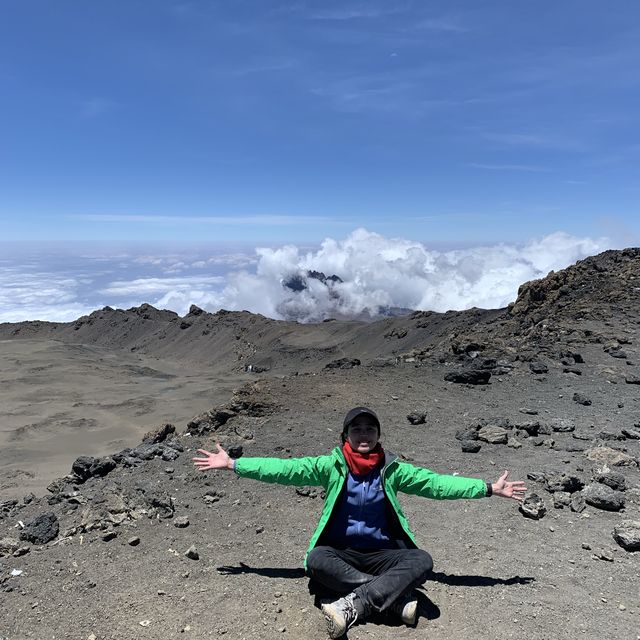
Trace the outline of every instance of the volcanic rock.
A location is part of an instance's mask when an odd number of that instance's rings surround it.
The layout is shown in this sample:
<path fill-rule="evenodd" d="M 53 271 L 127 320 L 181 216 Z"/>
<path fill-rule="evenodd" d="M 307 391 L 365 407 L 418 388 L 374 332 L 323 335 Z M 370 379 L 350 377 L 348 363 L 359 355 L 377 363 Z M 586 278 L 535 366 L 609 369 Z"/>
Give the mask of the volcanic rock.
<path fill-rule="evenodd" d="M 491 372 L 486 370 L 476 369 L 470 369 L 472 370 L 458 371 L 453 371 L 448 373 L 444 376 L 444 380 L 450 382 L 476 385 L 487 384 L 491 376 Z"/>
<path fill-rule="evenodd" d="M 461 440 L 461 448 L 463 452 L 468 453 L 478 453 L 481 448 L 481 444 L 476 440 Z"/>
<path fill-rule="evenodd" d="M 566 492 L 571 494 L 581 490 L 584 486 L 584 484 L 580 478 L 574 475 L 562 473 L 560 474 L 550 474 L 545 477 L 545 487 L 550 493 L 559 492 Z"/>
<path fill-rule="evenodd" d="M 582 394 L 577 392 L 575 392 L 572 397 L 573 401 L 584 406 L 589 406 L 593 403 L 592 402 L 589 398 Z"/>
<path fill-rule="evenodd" d="M 616 542 L 627 551 L 640 551 L 640 521 L 625 520 L 614 527 L 612 535 Z"/>
<path fill-rule="evenodd" d="M 581 490 L 586 503 L 597 508 L 609 511 L 618 511 L 625 507 L 625 498 L 623 493 L 612 489 L 606 485 L 598 483 L 592 483 Z"/>
<path fill-rule="evenodd" d="M 59 532 L 59 525 L 57 517 L 54 513 L 48 512 L 40 515 L 25 524 L 25 526 L 20 533 L 20 539 L 25 540 L 34 544 L 43 545 L 49 542 L 57 537 Z"/>
<path fill-rule="evenodd" d="M 508 431 L 501 427 L 490 425 L 488 425 L 481 428 L 477 433 L 477 438 L 488 443 L 495 444 L 506 444 L 508 440 Z"/>
<path fill-rule="evenodd" d="M 335 360 L 325 365 L 325 369 L 350 369 L 361 365 L 361 361 L 356 358 L 345 358 L 347 357 Z"/>
<path fill-rule="evenodd" d="M 413 425 L 425 424 L 426 422 L 427 414 L 424 412 L 414 412 L 407 415 L 407 420 Z"/>
<path fill-rule="evenodd" d="M 529 368 L 532 373 L 537 374 L 543 374 L 548 373 L 549 369 L 547 365 L 542 362 L 537 361 L 529 363 Z"/>
<path fill-rule="evenodd" d="M 546 507 L 543 499 L 534 492 L 526 497 L 519 507 L 519 511 L 523 514 L 522 515 L 528 518 L 537 520 L 543 518 L 546 513 Z"/>
<path fill-rule="evenodd" d="M 557 509 L 561 509 L 565 507 L 569 507 L 571 504 L 571 494 L 567 492 L 563 491 L 558 491 L 553 494 L 553 506 Z"/>
<path fill-rule="evenodd" d="M 636 385 L 640 384 L 640 376 L 630 374 L 625 377 L 625 382 L 628 384 L 632 384 Z"/>
<path fill-rule="evenodd" d="M 169 435 L 175 433 L 175 425 L 167 423 L 154 430 L 148 432 L 142 437 L 142 442 L 147 443 L 153 444 L 162 442 L 166 440 Z"/>
<path fill-rule="evenodd" d="M 637 462 L 635 458 L 627 454 L 608 447 L 603 446 L 590 449 L 588 449 L 585 453 L 588 459 L 595 462 L 607 464 L 609 466 L 637 466 Z"/>
<path fill-rule="evenodd" d="M 616 491 L 625 491 L 626 487 L 626 480 L 624 475 L 616 472 L 609 471 L 607 472 L 599 473 L 593 478 L 597 482 L 606 485 Z"/>
<path fill-rule="evenodd" d="M 630 439 L 639 440 L 640 440 L 640 429 L 627 427 L 622 429 L 621 432 L 624 436 Z"/>

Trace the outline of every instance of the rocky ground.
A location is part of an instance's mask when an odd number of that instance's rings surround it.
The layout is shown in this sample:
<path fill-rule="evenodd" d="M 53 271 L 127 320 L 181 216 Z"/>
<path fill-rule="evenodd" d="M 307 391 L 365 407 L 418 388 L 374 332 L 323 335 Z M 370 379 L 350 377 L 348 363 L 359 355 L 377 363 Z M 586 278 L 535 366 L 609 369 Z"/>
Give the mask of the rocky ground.
<path fill-rule="evenodd" d="M 236 374 L 240 368 L 247 381 L 226 401 L 173 426 L 159 425 L 141 444 L 100 457 L 69 460 L 69 475 L 51 483 L 43 495 L 16 495 L 0 504 L 0 638 L 80 638 L 100 640 L 224 636 L 237 639 L 326 637 L 323 621 L 302 573 L 302 559 L 321 508 L 321 488 L 273 486 L 243 479 L 223 470 L 199 475 L 189 461 L 197 449 L 218 441 L 237 455 L 301 456 L 327 453 L 338 441 L 343 414 L 357 403 L 374 407 L 383 421 L 383 445 L 412 463 L 439 471 L 495 480 L 504 469 L 528 482 L 529 492 L 524 506 L 499 498 L 439 503 L 404 495 L 401 501 L 421 545 L 435 556 L 435 572 L 421 594 L 421 616 L 416 628 L 401 627 L 394 620 L 378 619 L 351 629 L 349 638 L 432 638 L 437 640 L 495 638 L 640 638 L 640 449 L 638 297 L 640 250 L 604 254 L 523 288 L 514 306 L 504 310 L 440 314 L 420 313 L 370 324 L 331 322 L 297 328 L 258 318 L 253 322 L 241 314 L 197 314 L 197 321 L 211 324 L 209 335 L 222 336 L 215 323 L 245 337 L 234 340 L 218 363 Z M 87 324 L 77 329 L 47 325 L 0 326 L 4 338 L 72 340 Z M 135 340 L 147 355 L 159 343 L 137 328 Z M 171 329 L 184 334 L 177 321 L 170 320 Z M 193 351 L 182 345 L 183 360 Z"/>

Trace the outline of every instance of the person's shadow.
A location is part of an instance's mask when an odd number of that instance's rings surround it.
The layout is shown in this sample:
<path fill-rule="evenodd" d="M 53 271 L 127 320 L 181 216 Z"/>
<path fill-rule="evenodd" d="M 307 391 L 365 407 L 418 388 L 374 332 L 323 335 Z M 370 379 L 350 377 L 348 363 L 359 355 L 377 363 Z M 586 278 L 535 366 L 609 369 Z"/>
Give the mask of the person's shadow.
<path fill-rule="evenodd" d="M 448 574 L 441 572 L 432 572 L 427 582 L 438 582 L 452 586 L 483 587 L 498 586 L 525 585 L 535 581 L 535 577 L 527 577 L 515 576 L 508 578 L 502 578 L 480 575 L 464 575 Z M 240 561 L 239 566 L 225 566 L 217 567 L 217 571 L 224 575 L 234 575 L 251 573 L 271 578 L 284 578 L 293 579 L 305 577 L 306 573 L 302 567 L 290 568 L 252 567 Z M 434 620 L 440 617 L 441 613 L 439 607 L 422 590 L 416 589 L 416 593 L 418 600 L 418 621 L 421 617 L 429 620 Z M 320 610 L 322 604 L 339 598 L 341 594 L 333 592 L 314 581 L 310 580 L 308 586 L 310 595 L 314 596 L 314 606 Z M 402 626 L 401 622 L 396 618 L 388 614 L 380 613 L 367 618 L 367 623 L 390 626 Z"/>

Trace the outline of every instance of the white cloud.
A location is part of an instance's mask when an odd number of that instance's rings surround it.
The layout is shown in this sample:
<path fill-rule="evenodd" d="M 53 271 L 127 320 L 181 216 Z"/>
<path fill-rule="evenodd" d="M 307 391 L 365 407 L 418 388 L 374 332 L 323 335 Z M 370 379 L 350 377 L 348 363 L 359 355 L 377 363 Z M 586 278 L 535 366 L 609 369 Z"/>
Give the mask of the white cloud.
<path fill-rule="evenodd" d="M 500 245 L 441 251 L 427 249 L 421 242 L 400 238 L 389 238 L 360 228 L 341 240 L 326 238 L 319 247 L 305 248 L 293 245 L 257 249 L 253 257 L 243 253 L 210 254 L 190 252 L 123 256 L 118 254 L 109 264 L 101 258 L 93 263 L 88 257 L 78 262 L 69 259 L 55 274 L 55 264 L 48 269 L 26 260 L 23 268 L 11 267 L 0 269 L 0 321 L 13 322 L 29 319 L 69 321 L 106 305 L 129 308 L 146 302 L 185 315 L 192 303 L 213 312 L 220 309 L 245 310 L 275 318 L 314 321 L 337 315 L 356 315 L 369 311 L 375 314 L 380 306 L 441 311 L 474 307 L 499 308 L 515 300 L 518 288 L 523 282 L 544 276 L 551 270 L 561 269 L 583 258 L 614 247 L 611 240 L 576 237 L 559 232 L 518 245 Z M 307 271 L 319 271 L 328 276 L 337 275 L 342 281 L 325 284 L 307 276 Z M 283 285 L 294 276 L 306 281 L 307 288 L 296 292 Z M 127 280 L 119 276 L 124 269 L 130 276 Z"/>

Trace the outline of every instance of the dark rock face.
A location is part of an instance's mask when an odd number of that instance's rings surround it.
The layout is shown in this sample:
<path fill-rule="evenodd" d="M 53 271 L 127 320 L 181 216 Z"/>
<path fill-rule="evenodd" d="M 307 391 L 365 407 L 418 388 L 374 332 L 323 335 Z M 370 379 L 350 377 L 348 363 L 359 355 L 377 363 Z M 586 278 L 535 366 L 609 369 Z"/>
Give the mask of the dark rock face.
<path fill-rule="evenodd" d="M 481 448 L 481 444 L 476 440 L 461 440 L 461 448 L 463 452 L 468 453 L 478 453 Z"/>
<path fill-rule="evenodd" d="M 456 371 L 447 373 L 444 377 L 444 380 L 449 382 L 470 384 L 474 385 L 487 384 L 491 377 L 491 372 L 486 370 L 475 369 L 464 371 Z"/>
<path fill-rule="evenodd" d="M 24 528 L 20 533 L 20 539 L 25 540 L 34 544 L 43 545 L 56 538 L 59 532 L 59 525 L 57 517 L 54 513 L 49 512 L 41 514 L 26 524 Z"/>
<path fill-rule="evenodd" d="M 640 521 L 626 520 L 615 526 L 612 535 L 616 542 L 627 551 L 640 551 Z"/>
<path fill-rule="evenodd" d="M 82 481 L 87 480 L 90 476 L 90 469 L 95 460 L 92 456 L 80 456 L 73 462 L 72 467 L 72 472 Z"/>
<path fill-rule="evenodd" d="M 615 491 L 608 486 L 598 483 L 593 483 L 581 490 L 586 503 L 597 508 L 609 511 L 618 511 L 624 507 L 625 503 L 625 498 L 623 492 Z"/>

